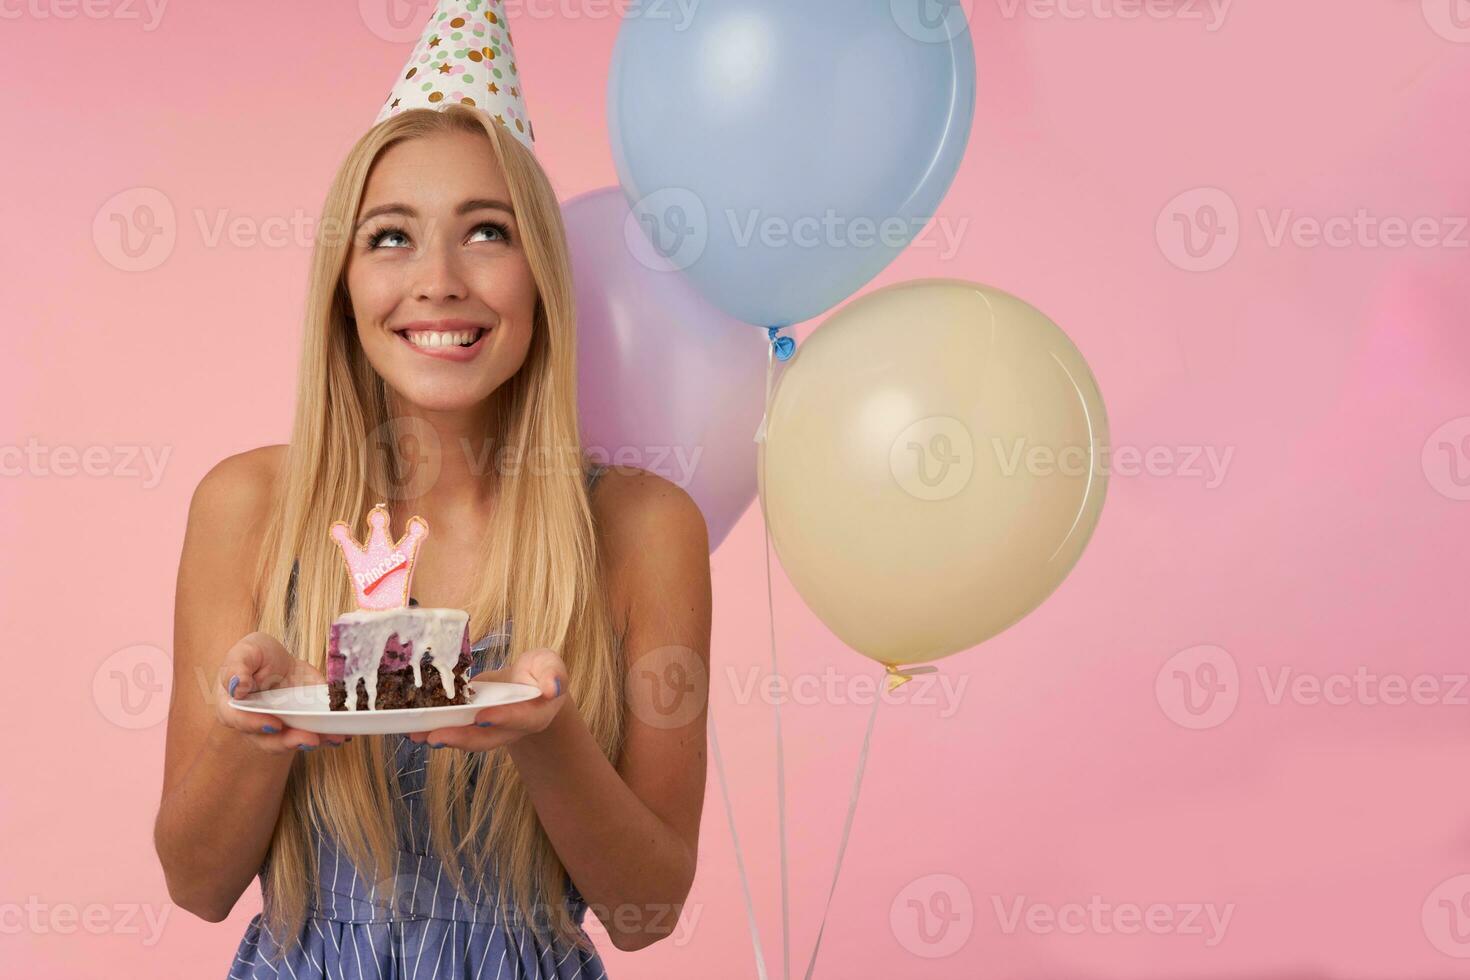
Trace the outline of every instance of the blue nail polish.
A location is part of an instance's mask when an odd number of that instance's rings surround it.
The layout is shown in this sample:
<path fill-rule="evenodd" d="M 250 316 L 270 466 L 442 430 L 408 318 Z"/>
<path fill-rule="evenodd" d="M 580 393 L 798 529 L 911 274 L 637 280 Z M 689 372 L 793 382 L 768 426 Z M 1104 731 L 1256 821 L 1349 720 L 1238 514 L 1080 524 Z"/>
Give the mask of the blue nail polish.
<path fill-rule="evenodd" d="M 491 727 L 494 723 L 490 721 L 481 721 L 476 723 L 478 727 Z"/>
<path fill-rule="evenodd" d="M 308 751 L 313 747 L 306 744 L 301 744 L 297 746 L 299 751 Z"/>
<path fill-rule="evenodd" d="M 230 697 L 233 698 L 240 679 L 237 675 L 232 675 L 228 685 L 228 692 Z"/>
<path fill-rule="evenodd" d="M 274 734 L 279 731 L 274 726 L 268 725 L 264 725 L 262 729 L 262 733 L 267 734 Z"/>
<path fill-rule="evenodd" d="M 559 677 L 555 679 L 555 686 L 556 696 L 560 696 L 561 690 L 561 683 Z"/>
<path fill-rule="evenodd" d="M 432 743 L 432 747 L 438 749 L 436 748 L 441 748 L 445 747 L 445 743 Z"/>

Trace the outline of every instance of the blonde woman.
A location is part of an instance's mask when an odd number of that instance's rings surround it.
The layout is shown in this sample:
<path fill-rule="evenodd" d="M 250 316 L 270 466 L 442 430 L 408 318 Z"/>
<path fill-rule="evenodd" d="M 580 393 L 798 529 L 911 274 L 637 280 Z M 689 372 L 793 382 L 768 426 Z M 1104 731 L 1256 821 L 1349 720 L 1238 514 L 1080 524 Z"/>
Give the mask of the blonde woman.
<path fill-rule="evenodd" d="M 175 672 L 156 845 L 173 901 L 212 923 L 225 919 L 258 873 L 264 909 L 248 923 L 230 977 L 600 977 L 605 972 L 580 923 L 590 908 L 619 949 L 636 950 L 671 934 L 694 875 L 705 774 L 705 707 L 711 604 L 707 532 L 701 512 L 682 489 L 644 470 L 589 467 L 578 434 L 575 318 L 566 245 L 556 196 L 533 154 L 487 114 L 459 107 L 404 111 L 374 126 L 349 153 L 329 192 L 313 263 L 292 441 L 227 458 L 202 478 L 191 503 L 177 586 Z M 368 508 L 387 498 L 395 527 L 421 513 L 434 530 L 413 579 L 418 604 L 469 610 L 477 677 L 535 684 L 538 700 L 481 710 L 474 725 L 411 736 L 323 737 L 230 708 L 227 700 L 269 687 L 321 682 L 328 624 L 352 599 L 327 529 L 338 518 L 363 527 Z M 681 664 L 673 696 L 696 709 L 666 714 L 636 704 L 654 662 Z M 214 704 L 192 695 L 200 676 L 218 685 Z"/>

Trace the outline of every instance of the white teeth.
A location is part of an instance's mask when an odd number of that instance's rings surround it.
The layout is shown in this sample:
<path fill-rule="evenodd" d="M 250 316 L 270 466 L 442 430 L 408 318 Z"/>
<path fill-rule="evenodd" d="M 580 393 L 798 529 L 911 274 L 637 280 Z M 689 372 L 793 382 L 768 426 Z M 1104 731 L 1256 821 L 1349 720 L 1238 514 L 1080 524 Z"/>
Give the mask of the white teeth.
<path fill-rule="evenodd" d="M 409 342 L 415 346 L 426 348 L 457 346 L 471 343 L 475 341 L 480 331 L 476 330 L 448 332 L 422 331 L 406 331 L 405 336 Z"/>

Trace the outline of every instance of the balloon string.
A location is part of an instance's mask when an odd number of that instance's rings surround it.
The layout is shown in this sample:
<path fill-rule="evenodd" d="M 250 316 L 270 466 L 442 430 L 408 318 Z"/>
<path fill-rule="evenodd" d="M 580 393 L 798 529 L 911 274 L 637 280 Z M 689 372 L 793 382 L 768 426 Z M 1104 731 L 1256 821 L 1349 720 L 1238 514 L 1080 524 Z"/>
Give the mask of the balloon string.
<path fill-rule="evenodd" d="M 780 880 L 782 927 L 783 980 L 790 979 L 790 935 L 788 849 L 787 844 L 784 746 L 779 698 L 773 706 L 775 738 L 776 793 L 780 866 Z M 766 381 L 765 413 L 755 439 L 760 445 L 761 462 L 760 473 L 760 499 L 762 504 L 765 550 L 765 563 L 772 678 L 780 676 L 777 655 L 771 563 L 771 542 L 769 521 L 765 511 L 765 464 L 766 435 L 772 402 L 775 361 L 780 356 L 776 331 L 780 328 L 770 328 L 771 344 L 769 348 Z"/>
<path fill-rule="evenodd" d="M 734 850 L 754 952 L 758 980 L 767 980 L 767 970 L 754 908 L 750 884 L 743 857 L 743 852 L 739 839 L 722 754 L 720 750 L 715 722 L 711 704 L 709 732 L 711 752 L 714 761 Z"/>
<path fill-rule="evenodd" d="M 858 802 L 878 707 L 883 699 L 877 696 L 874 701 L 861 746 L 854 779 L 839 845 L 829 893 L 823 910 L 810 961 L 804 976 L 806 980 L 811 980 L 816 963 L 825 926 L 836 889 Z"/>
<path fill-rule="evenodd" d="M 767 621 L 770 625 L 770 677 L 781 677 L 781 669 L 776 662 L 776 603 L 770 583 L 770 521 L 766 515 L 766 427 L 770 420 L 770 402 L 775 385 L 776 361 L 789 359 L 794 342 L 788 336 L 776 337 L 779 326 L 772 326 L 767 332 L 770 336 L 770 348 L 766 352 L 766 412 L 760 418 L 760 428 L 756 430 L 756 440 L 760 445 L 760 490 L 761 524 L 766 532 L 766 601 Z M 786 760 L 785 743 L 781 735 L 781 703 L 779 699 L 772 706 L 772 715 L 776 721 L 776 831 L 781 842 L 781 963 L 783 980 L 791 980 L 791 892 L 786 864 Z"/>

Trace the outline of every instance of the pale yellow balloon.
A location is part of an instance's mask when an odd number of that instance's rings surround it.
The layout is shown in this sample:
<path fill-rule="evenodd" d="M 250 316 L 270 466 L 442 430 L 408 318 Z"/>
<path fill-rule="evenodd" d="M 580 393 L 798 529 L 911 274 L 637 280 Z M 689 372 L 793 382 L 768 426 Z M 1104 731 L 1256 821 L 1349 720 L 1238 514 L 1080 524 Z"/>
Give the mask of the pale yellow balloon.
<path fill-rule="evenodd" d="M 1105 496 L 1107 425 L 1101 394 L 1081 353 L 1055 324 L 1028 303 L 996 289 L 958 280 L 931 279 L 893 285 L 854 301 L 815 331 L 786 365 L 775 390 L 758 472 L 763 510 L 780 561 L 807 604 L 845 644 L 888 666 L 923 663 L 968 649 L 1014 624 L 1052 593 L 1076 563 L 1097 524 Z"/>

